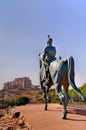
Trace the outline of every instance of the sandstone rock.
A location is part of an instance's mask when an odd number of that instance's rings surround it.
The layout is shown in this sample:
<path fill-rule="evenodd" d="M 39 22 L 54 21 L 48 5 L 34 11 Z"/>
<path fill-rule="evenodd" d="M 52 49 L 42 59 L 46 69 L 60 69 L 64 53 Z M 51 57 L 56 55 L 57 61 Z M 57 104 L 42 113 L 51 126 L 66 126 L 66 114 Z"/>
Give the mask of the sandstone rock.
<path fill-rule="evenodd" d="M 29 127 L 27 126 L 25 121 L 26 119 L 24 116 L 24 114 L 23 116 L 20 112 L 12 111 L 11 112 L 7 114 L 1 118 L 0 119 L 0 130 L 32 130 L 32 126 L 30 124 Z"/>

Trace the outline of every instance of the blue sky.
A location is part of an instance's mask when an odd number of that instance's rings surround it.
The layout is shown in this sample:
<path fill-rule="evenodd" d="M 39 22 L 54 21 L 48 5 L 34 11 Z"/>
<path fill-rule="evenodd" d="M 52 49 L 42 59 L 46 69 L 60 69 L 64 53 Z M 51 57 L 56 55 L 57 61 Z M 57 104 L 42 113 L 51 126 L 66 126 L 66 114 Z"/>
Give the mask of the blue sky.
<path fill-rule="evenodd" d="M 14 80 L 14 78 L 26 76 L 31 78 L 33 84 L 39 84 L 39 56 L 38 58 L 39 53 L 43 52 L 43 50 L 46 45 L 47 35 L 50 34 L 53 39 L 53 45 L 56 47 L 57 51 L 57 57 L 58 59 L 59 55 L 64 59 L 68 56 L 72 55 L 74 57 L 75 63 L 75 80 L 77 85 L 79 86 L 86 82 L 86 59 L 85 61 L 86 55 L 86 1 L 84 0 L 0 0 L 0 88 L 2 88 L 4 83 L 9 81 Z"/>

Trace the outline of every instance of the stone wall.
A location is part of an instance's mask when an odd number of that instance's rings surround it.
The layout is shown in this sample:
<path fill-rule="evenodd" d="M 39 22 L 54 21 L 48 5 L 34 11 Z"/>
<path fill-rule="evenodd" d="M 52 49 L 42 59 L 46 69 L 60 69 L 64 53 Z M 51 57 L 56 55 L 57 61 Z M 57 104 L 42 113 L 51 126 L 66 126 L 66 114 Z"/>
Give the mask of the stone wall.
<path fill-rule="evenodd" d="M 15 78 L 15 80 L 12 80 L 14 81 L 4 83 L 4 89 L 8 89 L 21 88 L 27 88 L 32 86 L 32 83 L 29 77 L 24 77 L 22 78 Z"/>

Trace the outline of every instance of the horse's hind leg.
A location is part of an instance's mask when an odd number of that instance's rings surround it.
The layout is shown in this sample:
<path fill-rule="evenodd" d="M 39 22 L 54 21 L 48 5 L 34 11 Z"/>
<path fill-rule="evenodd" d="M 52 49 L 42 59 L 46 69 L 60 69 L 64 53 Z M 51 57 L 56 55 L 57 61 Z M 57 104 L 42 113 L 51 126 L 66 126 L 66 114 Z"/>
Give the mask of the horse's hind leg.
<path fill-rule="evenodd" d="M 67 112 L 66 108 L 67 110 L 67 104 L 66 104 L 64 95 L 62 93 L 61 86 L 59 84 L 55 84 L 56 86 L 56 91 L 59 96 L 60 100 L 61 100 L 63 107 L 62 119 L 66 119 Z"/>
<path fill-rule="evenodd" d="M 65 110 L 66 110 L 65 114 L 67 115 L 67 106 L 69 101 L 68 88 L 69 85 L 65 85 L 63 86 L 64 90 L 64 94 L 65 98 L 64 96 L 65 100 L 65 108 L 66 106 Z M 65 117 L 64 115 L 63 117 Z"/>
<path fill-rule="evenodd" d="M 68 88 L 69 87 L 64 87 L 64 92 L 65 98 L 66 108 L 67 106 L 69 101 Z"/>

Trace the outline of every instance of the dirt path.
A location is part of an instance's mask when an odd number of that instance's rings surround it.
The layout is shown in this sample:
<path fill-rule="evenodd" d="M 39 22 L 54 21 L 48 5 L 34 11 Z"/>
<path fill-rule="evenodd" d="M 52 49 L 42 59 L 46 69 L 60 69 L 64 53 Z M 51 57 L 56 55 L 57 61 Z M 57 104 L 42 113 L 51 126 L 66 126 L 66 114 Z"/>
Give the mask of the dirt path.
<path fill-rule="evenodd" d="M 34 130 L 86 130 L 86 106 L 85 108 L 81 108 L 71 107 L 68 106 L 68 113 L 67 118 L 66 120 L 62 120 L 61 117 L 62 110 L 62 106 L 57 104 L 49 104 L 48 107 L 48 111 L 45 111 L 43 110 L 44 106 L 43 104 L 35 105 L 37 104 L 30 105 L 32 104 L 28 104 L 28 105 L 17 107 L 16 108 L 17 111 L 20 111 L 25 115 L 27 124 L 30 121 Z"/>

